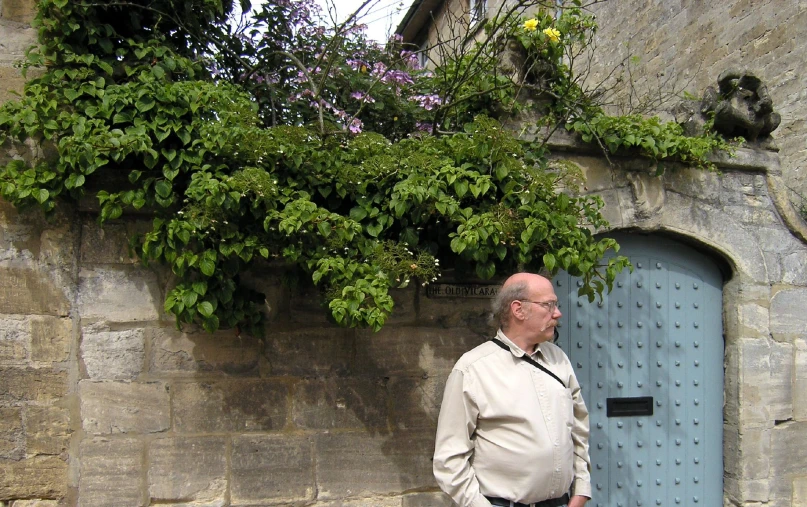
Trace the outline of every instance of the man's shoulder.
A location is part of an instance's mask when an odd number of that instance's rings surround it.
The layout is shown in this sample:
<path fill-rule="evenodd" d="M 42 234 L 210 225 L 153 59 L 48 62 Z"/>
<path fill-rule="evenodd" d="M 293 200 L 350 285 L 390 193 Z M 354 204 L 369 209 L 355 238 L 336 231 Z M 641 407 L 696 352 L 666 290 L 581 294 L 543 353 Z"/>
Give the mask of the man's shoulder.
<path fill-rule="evenodd" d="M 491 341 L 486 341 L 462 355 L 453 368 L 465 372 L 474 365 L 489 358 L 498 351 L 502 351 L 501 348 Z"/>

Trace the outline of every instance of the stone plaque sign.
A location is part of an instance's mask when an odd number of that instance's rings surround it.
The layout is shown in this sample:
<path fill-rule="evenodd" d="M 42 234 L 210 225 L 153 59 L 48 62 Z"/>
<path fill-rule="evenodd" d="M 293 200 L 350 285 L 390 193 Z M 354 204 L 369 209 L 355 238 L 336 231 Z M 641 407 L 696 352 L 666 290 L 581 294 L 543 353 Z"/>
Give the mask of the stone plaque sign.
<path fill-rule="evenodd" d="M 499 290 L 499 285 L 471 284 L 454 284 L 446 283 L 444 284 L 431 284 L 426 287 L 426 296 L 430 298 L 491 298 L 495 297 Z"/>

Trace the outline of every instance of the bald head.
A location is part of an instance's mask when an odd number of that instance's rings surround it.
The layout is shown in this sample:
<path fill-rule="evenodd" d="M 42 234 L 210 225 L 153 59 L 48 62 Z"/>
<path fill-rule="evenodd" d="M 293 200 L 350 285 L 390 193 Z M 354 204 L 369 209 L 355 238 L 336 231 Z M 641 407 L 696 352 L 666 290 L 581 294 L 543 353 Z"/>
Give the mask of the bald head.
<path fill-rule="evenodd" d="M 511 308 L 513 301 L 530 300 L 543 294 L 551 295 L 555 296 L 551 281 L 543 276 L 531 273 L 522 272 L 512 275 L 505 281 L 493 302 L 493 311 L 494 317 L 501 328 L 505 331 L 509 326 L 512 316 Z"/>

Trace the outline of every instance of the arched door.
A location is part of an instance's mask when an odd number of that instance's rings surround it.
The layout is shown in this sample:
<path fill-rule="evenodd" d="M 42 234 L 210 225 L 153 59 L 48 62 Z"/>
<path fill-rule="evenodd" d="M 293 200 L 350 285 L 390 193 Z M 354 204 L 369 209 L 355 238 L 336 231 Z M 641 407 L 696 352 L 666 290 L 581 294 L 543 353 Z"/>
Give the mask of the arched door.
<path fill-rule="evenodd" d="M 578 281 L 563 272 L 553 279 L 563 315 L 558 343 L 567 353 L 576 371 L 590 415 L 593 503 L 597 507 L 722 505 L 723 338 L 722 333 L 722 276 L 717 266 L 704 255 L 670 239 L 653 236 L 625 235 L 614 236 L 621 246 L 619 254 L 629 257 L 634 267 L 633 273 L 622 272 L 611 293 L 592 303 L 577 297 Z"/>

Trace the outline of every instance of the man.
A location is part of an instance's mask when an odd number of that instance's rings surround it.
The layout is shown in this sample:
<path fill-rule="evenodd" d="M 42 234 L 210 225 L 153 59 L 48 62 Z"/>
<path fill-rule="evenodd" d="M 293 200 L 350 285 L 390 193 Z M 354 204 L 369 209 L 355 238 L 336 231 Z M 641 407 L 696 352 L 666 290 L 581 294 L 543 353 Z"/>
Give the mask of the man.
<path fill-rule="evenodd" d="M 552 341 L 556 325 L 561 317 L 552 283 L 543 276 L 520 272 L 506 280 L 494 302 L 494 315 L 500 326 L 496 338 L 477 347 L 462 356 L 448 378 L 439 416 L 433 467 L 438 484 L 461 507 L 509 506 L 514 507 L 582 507 L 591 496 L 588 415 L 579 385 L 567 356 Z"/>

